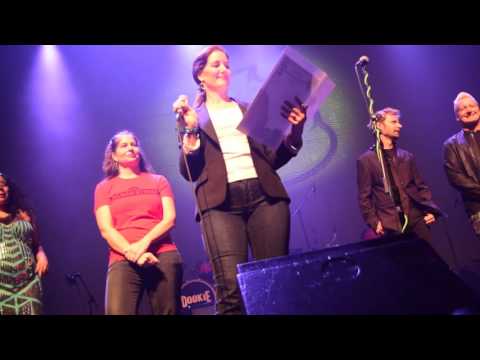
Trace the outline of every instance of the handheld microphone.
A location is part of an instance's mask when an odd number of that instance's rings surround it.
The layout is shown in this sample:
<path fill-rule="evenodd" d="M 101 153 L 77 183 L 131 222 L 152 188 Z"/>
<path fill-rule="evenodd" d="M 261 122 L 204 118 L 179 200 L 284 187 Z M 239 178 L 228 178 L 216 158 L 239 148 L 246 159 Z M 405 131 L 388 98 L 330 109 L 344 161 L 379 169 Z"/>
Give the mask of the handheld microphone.
<path fill-rule="evenodd" d="M 183 120 L 183 111 L 182 109 L 178 109 L 176 112 L 176 119 L 177 123 L 178 121 Z"/>
<path fill-rule="evenodd" d="M 358 61 L 357 61 L 355 65 L 361 67 L 362 67 L 366 66 L 369 62 L 370 61 L 368 57 L 369 56 L 364 55 L 360 57 Z"/>

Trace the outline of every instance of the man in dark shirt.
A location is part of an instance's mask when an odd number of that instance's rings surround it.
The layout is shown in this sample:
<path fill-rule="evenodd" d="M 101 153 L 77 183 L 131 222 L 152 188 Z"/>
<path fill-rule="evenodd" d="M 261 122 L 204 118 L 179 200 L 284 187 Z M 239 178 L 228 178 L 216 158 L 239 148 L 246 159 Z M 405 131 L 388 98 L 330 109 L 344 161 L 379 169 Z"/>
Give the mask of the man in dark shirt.
<path fill-rule="evenodd" d="M 358 201 L 363 218 L 374 234 L 373 237 L 378 237 L 406 233 L 410 233 L 419 238 L 430 241 L 431 237 L 429 225 L 433 224 L 441 213 L 438 207 L 432 200 L 431 191 L 421 177 L 416 167 L 413 154 L 396 146 L 396 141 L 400 136 L 401 123 L 399 110 L 387 107 L 376 113 L 376 126 L 380 133 L 380 150 L 383 160 L 383 169 L 375 145 L 360 156 L 357 161 Z M 386 179 L 382 178 L 385 172 Z"/>
<path fill-rule="evenodd" d="M 445 141 L 443 148 L 444 152 L 444 167 L 450 184 L 459 191 L 462 197 L 466 212 L 477 236 L 480 240 L 480 133 L 480 114 L 479 105 L 476 99 L 470 94 L 466 92 L 460 92 L 454 101 L 454 110 L 457 120 L 462 128 L 459 132 L 455 134 Z"/>

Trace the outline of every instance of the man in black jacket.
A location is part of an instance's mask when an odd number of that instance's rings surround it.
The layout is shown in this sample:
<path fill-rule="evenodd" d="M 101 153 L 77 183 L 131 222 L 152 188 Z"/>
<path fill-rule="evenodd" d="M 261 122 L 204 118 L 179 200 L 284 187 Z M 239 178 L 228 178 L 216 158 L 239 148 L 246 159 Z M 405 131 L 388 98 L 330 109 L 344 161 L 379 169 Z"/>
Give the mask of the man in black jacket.
<path fill-rule="evenodd" d="M 412 233 L 419 238 L 430 241 L 431 237 L 429 226 L 442 213 L 432 199 L 431 191 L 421 177 L 416 167 L 413 154 L 396 146 L 396 141 L 400 136 L 400 130 L 402 126 L 400 122 L 400 111 L 392 108 L 386 108 L 376 113 L 377 127 L 380 132 L 380 149 L 383 159 L 386 181 L 384 181 L 382 167 L 374 145 L 357 159 L 357 171 L 358 199 L 361 212 L 364 219 L 374 234 L 373 237 L 387 236 L 403 233 Z"/>
<path fill-rule="evenodd" d="M 444 167 L 450 184 L 459 191 L 463 199 L 466 212 L 472 224 L 474 230 L 478 238 L 480 238 L 480 151 L 479 147 L 480 141 L 480 112 L 478 103 L 472 95 L 466 92 L 460 92 L 454 101 L 454 110 L 456 117 L 463 129 L 458 132 L 445 141 L 443 149 L 444 151 Z"/>

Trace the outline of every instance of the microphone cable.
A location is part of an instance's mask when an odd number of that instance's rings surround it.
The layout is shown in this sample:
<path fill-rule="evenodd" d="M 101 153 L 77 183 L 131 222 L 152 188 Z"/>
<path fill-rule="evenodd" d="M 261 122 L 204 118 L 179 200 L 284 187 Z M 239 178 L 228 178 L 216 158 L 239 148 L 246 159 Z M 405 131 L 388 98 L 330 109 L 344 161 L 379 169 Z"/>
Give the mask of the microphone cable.
<path fill-rule="evenodd" d="M 204 246 L 206 251 L 209 256 L 212 267 L 213 272 L 215 268 L 215 262 L 212 253 L 206 230 L 205 229 L 205 222 L 204 215 L 200 208 L 198 199 L 195 192 L 195 188 L 191 171 L 188 160 L 187 155 L 183 149 L 183 140 L 182 133 L 186 133 L 179 126 L 179 120 L 182 115 L 177 116 L 177 120 L 176 131 L 178 143 L 179 148 L 182 154 L 182 158 L 186 168 L 192 194 L 198 213 L 200 220 L 200 225 L 203 241 Z M 214 245 L 217 251 L 215 252 L 218 254 L 218 248 L 215 233 L 212 226 L 211 221 L 208 221 L 210 229 L 211 236 Z M 220 273 L 225 274 L 224 269 L 221 258 L 222 256 L 216 255 L 220 257 L 219 261 Z M 200 133 L 201 129 L 198 127 L 198 141 L 203 141 L 200 137 Z M 217 281 L 214 276 L 215 287 L 217 290 L 219 286 Z M 206 204 L 208 209 L 208 203 L 205 193 L 204 198 Z M 202 145 L 200 142 L 200 147 L 195 151 L 199 151 Z M 216 303 L 219 301 L 215 293 Z M 222 279 L 224 282 L 224 278 L 222 275 Z M 223 283 L 221 286 L 223 287 Z"/>

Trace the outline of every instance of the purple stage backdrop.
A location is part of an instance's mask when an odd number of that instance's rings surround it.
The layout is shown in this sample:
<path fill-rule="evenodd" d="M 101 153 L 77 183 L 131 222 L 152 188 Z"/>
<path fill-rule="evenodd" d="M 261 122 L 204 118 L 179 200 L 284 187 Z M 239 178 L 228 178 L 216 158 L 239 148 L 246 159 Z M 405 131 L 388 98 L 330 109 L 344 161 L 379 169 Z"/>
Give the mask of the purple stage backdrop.
<path fill-rule="evenodd" d="M 44 281 L 46 314 L 87 314 L 88 308 L 85 292 L 67 283 L 65 274 L 80 272 L 99 304 L 98 314 L 103 311 L 104 290 L 107 261 L 107 244 L 98 233 L 93 212 L 93 193 L 96 183 L 102 179 L 101 164 L 106 143 L 114 133 L 128 128 L 139 136 L 147 157 L 156 171 L 169 179 L 175 192 L 177 209 L 177 227 L 172 233 L 185 262 L 185 280 L 198 277 L 199 266 L 206 258 L 198 226 L 194 220 L 194 203 L 189 184 L 179 175 L 174 116 L 170 107 L 178 95 L 186 93 L 193 101 L 196 87 L 191 75 L 191 64 L 202 45 L 180 46 L 38 46 L 0 46 L 0 87 L 1 97 L 0 170 L 14 178 L 28 196 L 37 212 L 42 242 L 50 261 L 50 272 Z M 453 113 L 453 100 L 459 91 L 465 90 L 480 98 L 479 74 L 480 46 L 332 46 L 292 46 L 329 75 L 337 86 L 315 117 L 308 120 L 304 137 L 305 145 L 300 155 L 279 171 L 291 196 L 292 224 L 290 249 L 294 253 L 357 242 L 365 228 L 359 213 L 356 195 L 356 158 L 373 142 L 367 126 L 367 114 L 354 72 L 354 64 L 362 54 L 370 57 L 369 69 L 376 109 L 391 106 L 401 109 L 403 126 L 400 145 L 416 154 L 418 167 L 432 190 L 436 201 L 449 216 L 448 227 L 460 267 L 473 268 L 480 257 L 480 247 L 469 225 L 459 196 L 448 184 L 443 171 L 441 150 L 443 141 L 459 129 Z M 284 46 L 225 46 L 230 53 L 232 73 L 231 96 L 246 101 L 251 101 L 283 50 Z M 448 242 L 445 222 L 433 226 L 433 246 L 445 261 L 454 266 L 454 258 Z"/>

